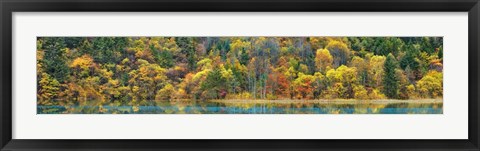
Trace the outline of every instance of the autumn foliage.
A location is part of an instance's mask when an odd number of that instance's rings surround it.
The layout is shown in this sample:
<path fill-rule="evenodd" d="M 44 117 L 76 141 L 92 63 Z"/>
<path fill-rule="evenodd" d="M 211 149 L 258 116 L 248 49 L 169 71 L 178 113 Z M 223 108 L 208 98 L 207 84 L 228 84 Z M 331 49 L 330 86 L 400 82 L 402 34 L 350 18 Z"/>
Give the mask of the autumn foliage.
<path fill-rule="evenodd" d="M 273 99 L 277 100 L 290 99 L 398 99 L 441 98 L 443 94 L 443 39 L 439 37 L 271 37 L 38 37 L 37 42 L 37 93 L 39 105 L 153 105 L 160 102 L 180 100 L 205 101 L 215 99 Z"/>

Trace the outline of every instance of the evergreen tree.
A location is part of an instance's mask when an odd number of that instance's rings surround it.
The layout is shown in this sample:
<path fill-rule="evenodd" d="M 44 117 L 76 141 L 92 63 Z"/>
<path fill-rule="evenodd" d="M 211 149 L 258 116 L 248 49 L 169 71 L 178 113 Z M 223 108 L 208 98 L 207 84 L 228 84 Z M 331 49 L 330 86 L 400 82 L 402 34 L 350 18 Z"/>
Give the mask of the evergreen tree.
<path fill-rule="evenodd" d="M 48 37 L 44 38 L 42 38 L 43 42 L 42 46 L 45 53 L 45 54 L 44 58 L 48 58 L 42 60 L 42 63 L 44 67 L 46 72 L 52 76 L 52 77 L 60 82 L 62 82 L 66 80 L 70 72 L 67 64 L 66 63 L 67 58 L 66 57 L 66 46 L 64 38 Z"/>
<path fill-rule="evenodd" d="M 188 65 L 189 70 L 194 70 L 196 66 L 195 67 L 197 59 L 195 53 L 195 38 L 193 37 L 175 37 L 177 45 L 181 48 L 181 53 L 186 55 L 186 58 Z"/>
<path fill-rule="evenodd" d="M 201 89 L 203 90 L 203 97 L 211 99 L 217 99 L 221 97 L 222 90 L 223 91 L 225 91 L 224 82 L 225 84 L 226 80 L 222 75 L 220 69 L 216 68 L 215 69 L 209 72 L 206 77 L 205 81 L 203 81 L 201 85 Z"/>
<path fill-rule="evenodd" d="M 443 49 L 444 48 L 440 47 L 439 46 L 437 55 L 439 59 L 443 59 Z"/>
<path fill-rule="evenodd" d="M 163 68 L 168 68 L 173 67 L 174 63 L 173 58 L 173 56 L 171 52 L 164 50 L 162 51 L 160 51 L 157 57 L 157 61 L 159 65 Z"/>
<path fill-rule="evenodd" d="M 406 49 L 406 53 L 405 56 L 400 59 L 400 67 L 404 70 L 409 66 L 410 68 L 414 70 L 418 70 L 420 64 L 419 63 L 417 58 L 418 54 L 418 50 L 414 50 L 416 49 L 412 46 L 408 46 Z"/>
<path fill-rule="evenodd" d="M 245 65 L 249 62 L 250 58 L 246 50 L 244 49 L 242 49 L 241 58 L 240 59 L 240 63 L 243 65 Z"/>
<path fill-rule="evenodd" d="M 392 98 L 397 98 L 398 89 L 399 85 L 399 79 L 396 75 L 396 71 L 397 63 L 395 57 L 390 53 L 388 55 L 384 64 L 384 68 L 383 87 L 384 93 L 387 97 Z"/>

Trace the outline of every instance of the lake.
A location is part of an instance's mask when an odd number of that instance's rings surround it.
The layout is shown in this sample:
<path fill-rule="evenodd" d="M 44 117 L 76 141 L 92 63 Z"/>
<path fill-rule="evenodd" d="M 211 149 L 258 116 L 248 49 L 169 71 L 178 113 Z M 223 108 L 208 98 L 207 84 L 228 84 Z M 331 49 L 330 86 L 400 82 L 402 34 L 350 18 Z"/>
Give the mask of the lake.
<path fill-rule="evenodd" d="M 154 105 L 144 106 L 113 106 L 108 105 L 98 106 L 37 106 L 37 114 L 443 114 L 443 103 L 439 102 L 429 102 L 423 103 L 419 102 L 411 103 L 406 102 L 386 103 L 329 103 L 317 103 L 313 102 L 307 103 L 233 103 L 211 102 L 196 102 L 165 102 Z"/>

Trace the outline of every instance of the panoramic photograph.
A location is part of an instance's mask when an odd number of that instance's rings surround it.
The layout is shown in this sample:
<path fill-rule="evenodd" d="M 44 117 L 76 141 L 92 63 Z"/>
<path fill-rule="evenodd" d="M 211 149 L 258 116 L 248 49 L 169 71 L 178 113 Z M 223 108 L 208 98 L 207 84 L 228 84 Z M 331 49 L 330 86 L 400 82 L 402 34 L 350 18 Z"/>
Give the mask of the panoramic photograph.
<path fill-rule="evenodd" d="M 37 37 L 36 45 L 37 95 L 37 114 L 443 114 L 443 37 Z"/>

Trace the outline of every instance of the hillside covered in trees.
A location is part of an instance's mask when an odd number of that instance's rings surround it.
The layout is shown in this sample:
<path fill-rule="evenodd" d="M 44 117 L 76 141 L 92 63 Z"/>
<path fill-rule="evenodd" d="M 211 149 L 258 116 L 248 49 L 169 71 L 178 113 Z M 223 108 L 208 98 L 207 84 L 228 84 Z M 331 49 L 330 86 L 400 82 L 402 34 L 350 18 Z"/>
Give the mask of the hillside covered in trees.
<path fill-rule="evenodd" d="M 400 99 L 410 99 L 443 98 L 443 76 L 442 72 L 443 54 L 443 37 L 437 37 L 38 37 L 37 42 L 37 105 L 154 105 L 160 102 L 177 101 L 203 101 L 224 99 L 265 100 L 335 100 L 352 99 L 357 100 Z"/>

